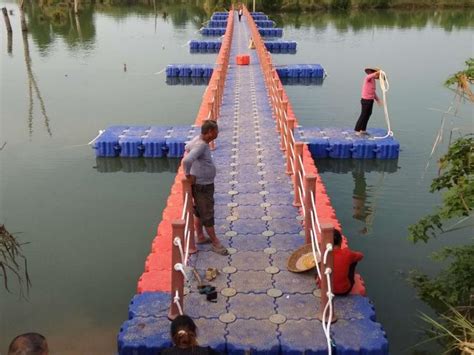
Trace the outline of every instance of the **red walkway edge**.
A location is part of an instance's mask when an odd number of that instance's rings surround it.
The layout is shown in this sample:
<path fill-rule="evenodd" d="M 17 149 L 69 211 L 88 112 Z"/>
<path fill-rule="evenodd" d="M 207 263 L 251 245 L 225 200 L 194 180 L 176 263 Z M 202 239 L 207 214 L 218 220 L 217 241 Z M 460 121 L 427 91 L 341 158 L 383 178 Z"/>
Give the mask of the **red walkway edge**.
<path fill-rule="evenodd" d="M 172 231 L 171 222 L 181 217 L 183 206 L 183 196 L 182 181 L 185 177 L 181 163 L 171 189 L 167 204 L 162 214 L 162 219 L 158 226 L 156 235 L 152 243 L 152 253 L 148 255 L 145 264 L 145 270 L 138 280 L 137 293 L 162 291 L 163 292 L 171 292 L 171 268 Z M 200 108 L 195 121 L 195 125 L 201 125 L 203 121 L 209 118 L 217 119 L 225 79 L 229 62 L 230 49 L 233 33 L 233 16 L 229 16 L 226 31 L 222 41 L 222 45 L 216 60 L 216 65 L 208 85 L 204 93 Z"/>

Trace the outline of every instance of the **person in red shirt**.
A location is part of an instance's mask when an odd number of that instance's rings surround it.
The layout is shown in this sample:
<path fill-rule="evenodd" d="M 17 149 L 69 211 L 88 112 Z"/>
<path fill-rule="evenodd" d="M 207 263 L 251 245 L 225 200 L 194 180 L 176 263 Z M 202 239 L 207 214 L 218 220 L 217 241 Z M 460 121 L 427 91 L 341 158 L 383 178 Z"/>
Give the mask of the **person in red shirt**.
<path fill-rule="evenodd" d="M 348 248 L 341 248 L 342 238 L 340 231 L 334 228 L 333 266 L 332 278 L 333 282 L 333 293 L 336 295 L 345 295 L 349 294 L 354 284 L 355 269 L 358 262 L 363 259 L 363 254 L 359 252 L 353 251 Z"/>

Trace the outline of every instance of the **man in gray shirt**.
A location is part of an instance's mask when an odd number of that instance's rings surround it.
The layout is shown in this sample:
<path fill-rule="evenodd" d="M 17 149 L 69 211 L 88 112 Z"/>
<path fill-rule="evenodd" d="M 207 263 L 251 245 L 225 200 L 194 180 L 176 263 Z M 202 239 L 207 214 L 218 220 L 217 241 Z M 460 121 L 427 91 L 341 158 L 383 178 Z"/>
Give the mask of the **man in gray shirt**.
<path fill-rule="evenodd" d="M 213 251 L 222 255 L 228 255 L 227 249 L 222 245 L 215 232 L 214 223 L 214 179 L 216 175 L 216 168 L 212 159 L 209 143 L 218 137 L 218 127 L 216 121 L 210 120 L 206 120 L 201 127 L 201 135 L 194 138 L 186 145 L 185 149 L 187 153 L 183 160 L 183 166 L 186 177 L 191 183 L 194 202 L 195 226 L 197 234 L 197 244 L 211 242 Z M 206 239 L 204 235 L 203 226 L 209 236 L 210 240 Z"/>

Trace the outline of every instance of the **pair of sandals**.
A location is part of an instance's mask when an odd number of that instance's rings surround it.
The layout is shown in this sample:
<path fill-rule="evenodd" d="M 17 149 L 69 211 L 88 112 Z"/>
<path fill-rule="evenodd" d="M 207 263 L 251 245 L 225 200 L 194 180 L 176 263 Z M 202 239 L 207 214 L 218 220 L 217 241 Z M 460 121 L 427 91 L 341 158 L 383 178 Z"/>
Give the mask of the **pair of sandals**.
<path fill-rule="evenodd" d="M 221 245 L 219 246 L 212 245 L 212 251 L 220 255 L 226 256 L 229 255 L 227 248 Z M 195 243 L 200 244 L 207 244 L 211 243 L 211 241 L 210 239 L 207 239 L 200 241 L 199 240 Z"/>
<path fill-rule="evenodd" d="M 197 288 L 199 293 L 205 295 L 206 295 L 206 300 L 213 303 L 217 303 L 217 292 L 215 287 L 208 284 L 203 284 L 200 276 L 196 269 L 193 269 L 193 272 L 198 283 Z M 218 273 L 217 269 L 213 268 L 209 268 L 206 272 L 206 278 L 209 282 L 210 281 L 216 277 Z M 208 279 L 210 278 L 211 280 Z"/>

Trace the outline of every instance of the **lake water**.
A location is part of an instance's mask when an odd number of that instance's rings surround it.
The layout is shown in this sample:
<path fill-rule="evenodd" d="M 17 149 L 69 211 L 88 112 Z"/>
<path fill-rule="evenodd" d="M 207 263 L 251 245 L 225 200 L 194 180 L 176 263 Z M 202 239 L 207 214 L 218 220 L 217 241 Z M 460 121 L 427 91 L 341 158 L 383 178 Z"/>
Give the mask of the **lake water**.
<path fill-rule="evenodd" d="M 168 5 L 97 7 L 85 9 L 77 20 L 67 9 L 58 14 L 29 6 L 27 16 L 30 32 L 22 38 L 16 2 L 0 0 L 0 5 L 12 10 L 13 42 L 10 54 L 2 22 L 0 57 L 1 94 L 0 147 L 7 142 L 0 154 L 0 221 L 23 242 L 32 284 L 28 299 L 20 298 L 14 278 L 10 275 L 11 294 L 0 288 L 0 353 L 6 352 L 9 341 L 20 332 L 37 331 L 47 336 L 53 354 L 114 354 L 119 326 L 127 317 L 127 305 L 134 294 L 176 171 L 178 161 L 97 160 L 87 143 L 105 126 L 117 124 L 190 124 L 194 122 L 205 86 L 167 85 L 161 70 L 169 63 L 214 63 L 215 54 L 190 55 L 187 40 L 201 37 L 196 31 L 212 12 L 205 7 Z M 406 281 L 408 271 L 417 268 L 432 274 L 441 267 L 429 259 L 429 253 L 443 246 L 470 242 L 466 230 L 447 235 L 426 245 L 412 245 L 407 239 L 407 227 L 432 210 L 441 197 L 428 192 L 431 180 L 437 173 L 436 159 L 445 149 L 450 130 L 473 131 L 473 108 L 467 104 L 462 105 L 458 117 L 447 120 L 445 139 L 426 168 L 443 112 L 451 104 L 453 93 L 441 85 L 448 76 L 464 67 L 464 60 L 473 55 L 474 11 L 439 11 L 381 12 L 305 15 L 273 15 L 279 25 L 284 27 L 284 38 L 298 41 L 298 50 L 296 55 L 273 55 L 276 63 L 321 63 L 329 74 L 322 85 L 285 86 L 302 126 L 329 126 L 352 127 L 359 113 L 359 98 L 364 66 L 381 66 L 389 76 L 388 104 L 393 129 L 402 146 L 400 157 L 396 162 L 358 162 L 322 161 L 318 163 L 334 206 L 352 248 L 363 251 L 366 259 L 358 266 L 377 311 L 377 316 L 387 332 L 392 354 L 411 354 L 413 345 L 422 340 L 418 311 L 429 312 L 429 308 L 416 298 L 416 292 Z M 385 127 L 382 110 L 375 107 L 369 126 Z M 419 353 L 433 351 L 421 346 Z"/>

